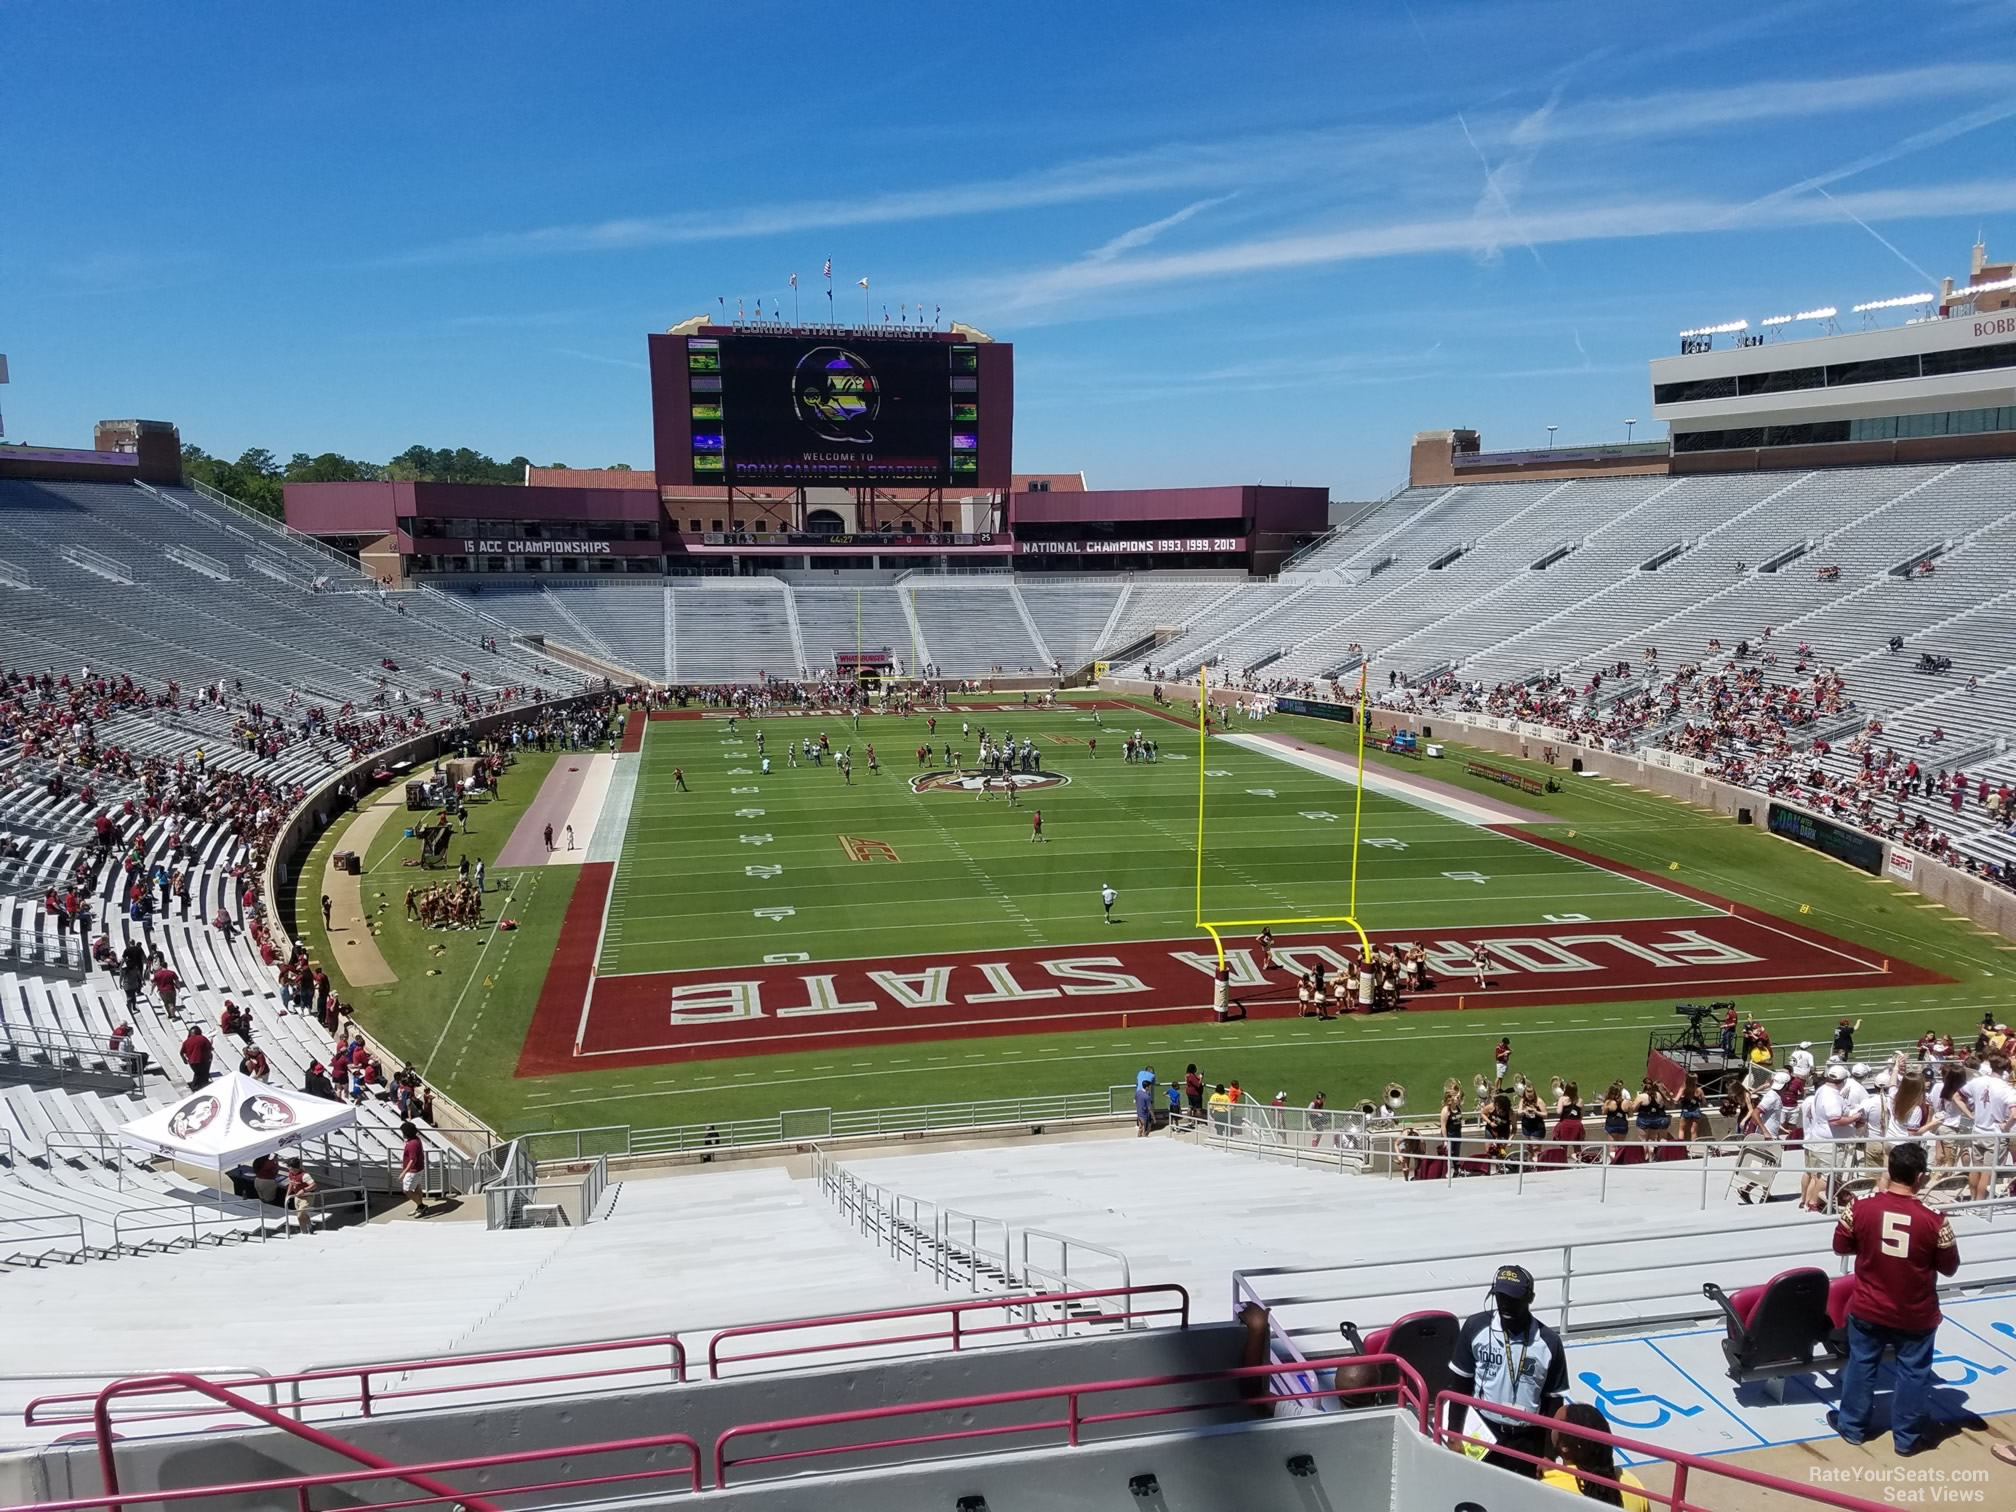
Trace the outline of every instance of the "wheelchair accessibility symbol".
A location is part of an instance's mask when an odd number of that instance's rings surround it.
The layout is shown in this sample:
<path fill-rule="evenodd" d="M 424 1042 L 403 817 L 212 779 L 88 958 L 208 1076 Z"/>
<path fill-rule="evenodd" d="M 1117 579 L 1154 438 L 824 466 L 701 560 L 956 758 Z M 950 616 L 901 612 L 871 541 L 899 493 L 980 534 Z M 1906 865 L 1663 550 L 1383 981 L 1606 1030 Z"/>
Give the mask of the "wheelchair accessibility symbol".
<path fill-rule="evenodd" d="M 1635 1430 L 1647 1430 L 1662 1427 L 1675 1418 L 1690 1418 L 1706 1410 L 1702 1404 L 1683 1406 L 1631 1387 L 1610 1388 L 1603 1386 L 1599 1373 L 1583 1371 L 1577 1377 L 1590 1391 L 1614 1425 Z M 1637 1415 L 1619 1409 L 1639 1408 Z"/>
<path fill-rule="evenodd" d="M 2007 1370 L 2008 1366 L 1980 1364 L 1960 1355 L 1935 1352 L 1932 1361 L 1933 1374 L 1940 1384 L 1948 1386 L 1967 1386 L 1985 1377 L 1999 1376 Z M 1964 1375 L 1949 1374 L 1942 1367 L 1958 1370 L 1964 1369 Z M 1991 1326 L 2004 1330 L 2008 1325 L 1997 1323 Z"/>

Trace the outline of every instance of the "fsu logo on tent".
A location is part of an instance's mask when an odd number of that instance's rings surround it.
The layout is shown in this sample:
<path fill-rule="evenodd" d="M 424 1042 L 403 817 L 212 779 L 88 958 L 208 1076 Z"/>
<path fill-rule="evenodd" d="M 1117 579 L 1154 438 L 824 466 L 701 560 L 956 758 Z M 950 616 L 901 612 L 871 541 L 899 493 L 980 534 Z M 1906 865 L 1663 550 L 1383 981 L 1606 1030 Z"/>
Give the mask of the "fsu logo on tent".
<path fill-rule="evenodd" d="M 294 1111 L 288 1104 L 273 1097 L 255 1095 L 244 1100 L 239 1110 L 239 1119 L 248 1128 L 262 1132 L 291 1127 L 296 1121 Z"/>
<path fill-rule="evenodd" d="M 222 1109 L 217 1097 L 205 1094 L 191 1100 L 178 1109 L 170 1121 L 168 1131 L 174 1138 L 187 1139 L 207 1128 L 216 1118 Z"/>
<path fill-rule="evenodd" d="M 915 793 L 958 792 L 978 794 L 984 791 L 1002 792 L 1005 784 L 1011 784 L 1019 792 L 1060 787 L 1069 783 L 1071 778 L 1063 774 L 1048 772 L 1020 772 L 996 774 L 979 771 L 959 771 L 947 770 L 926 773 L 910 778 L 910 786 Z"/>

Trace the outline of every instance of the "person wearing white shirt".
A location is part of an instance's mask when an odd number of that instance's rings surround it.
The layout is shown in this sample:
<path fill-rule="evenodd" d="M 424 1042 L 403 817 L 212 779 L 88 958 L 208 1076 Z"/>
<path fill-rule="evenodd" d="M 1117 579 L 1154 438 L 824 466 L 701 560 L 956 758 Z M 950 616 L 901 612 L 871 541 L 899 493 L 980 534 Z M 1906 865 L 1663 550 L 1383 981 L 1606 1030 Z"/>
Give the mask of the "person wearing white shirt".
<path fill-rule="evenodd" d="M 1896 1084 L 1884 1109 L 1883 1139 L 1891 1143 L 1918 1141 L 1928 1136 L 1936 1126 L 1936 1118 L 1927 1098 L 1923 1073 L 1914 1066 L 1896 1078 Z"/>
<path fill-rule="evenodd" d="M 1783 1090 L 1791 1078 L 1789 1072 L 1781 1070 L 1773 1074 L 1770 1082 L 1753 1103 L 1758 1132 L 1762 1139 L 1775 1145 L 1783 1138 L 1785 1120 L 1791 1115 L 1784 1104 Z M 1782 1163 L 1782 1146 L 1763 1152 L 1767 1179 L 1763 1182 L 1746 1182 L 1738 1188 L 1739 1201 L 1746 1204 L 1769 1201 L 1771 1182 L 1768 1175 Z"/>
<path fill-rule="evenodd" d="M 2012 1110 L 2016 1110 L 2016 1092 L 2008 1082 L 2009 1062 L 1997 1054 L 1960 1091 L 1957 1098 L 1964 1103 L 1973 1121 L 1974 1137 L 1969 1159 L 1974 1168 L 1969 1175 L 1970 1199 L 1979 1200 L 1987 1197 L 1995 1168 L 2001 1160 Z"/>
<path fill-rule="evenodd" d="M 1815 1063 L 1811 1050 L 1811 1041 L 1802 1043 L 1788 1055 L 1788 1067 L 1792 1074 L 1810 1084 Z"/>
<path fill-rule="evenodd" d="M 1844 1154 L 1843 1141 L 1852 1140 L 1859 1115 L 1849 1110 L 1842 1089 L 1849 1076 L 1846 1068 L 1836 1063 L 1827 1068 L 1822 1084 L 1809 1098 L 1803 1111 L 1804 1146 L 1807 1172 L 1801 1204 L 1812 1211 L 1824 1211 L 1830 1180 Z"/>

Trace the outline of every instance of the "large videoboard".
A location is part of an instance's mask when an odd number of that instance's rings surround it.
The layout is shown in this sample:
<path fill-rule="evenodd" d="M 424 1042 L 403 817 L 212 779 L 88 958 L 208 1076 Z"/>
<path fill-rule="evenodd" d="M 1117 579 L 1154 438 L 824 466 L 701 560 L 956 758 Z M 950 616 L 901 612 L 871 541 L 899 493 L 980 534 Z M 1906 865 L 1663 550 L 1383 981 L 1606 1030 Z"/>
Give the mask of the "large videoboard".
<path fill-rule="evenodd" d="M 691 481 L 700 484 L 990 486 L 981 454 L 990 423 L 1006 429 L 1012 396 L 985 392 L 981 345 L 944 339 L 936 332 L 905 338 L 835 328 L 831 333 L 799 331 L 777 334 L 719 329 L 676 338 L 683 346 Z"/>

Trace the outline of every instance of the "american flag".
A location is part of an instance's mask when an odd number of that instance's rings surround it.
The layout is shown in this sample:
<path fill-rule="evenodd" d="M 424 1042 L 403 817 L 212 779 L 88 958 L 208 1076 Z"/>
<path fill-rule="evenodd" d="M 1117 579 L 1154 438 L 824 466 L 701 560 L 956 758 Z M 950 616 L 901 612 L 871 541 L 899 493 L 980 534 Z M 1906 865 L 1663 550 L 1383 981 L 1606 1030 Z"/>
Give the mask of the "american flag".
<path fill-rule="evenodd" d="M 824 265 L 824 277 L 830 281 L 833 273 L 831 258 L 826 258 Z"/>

